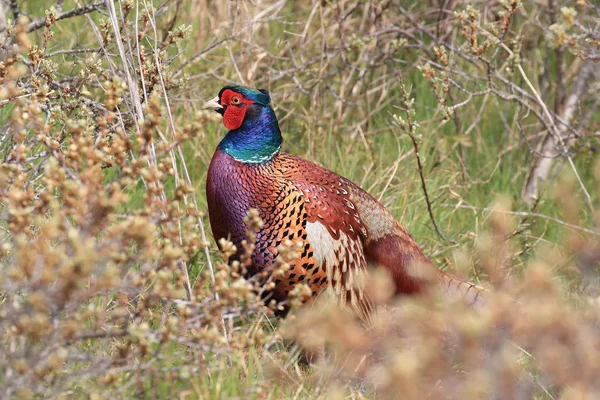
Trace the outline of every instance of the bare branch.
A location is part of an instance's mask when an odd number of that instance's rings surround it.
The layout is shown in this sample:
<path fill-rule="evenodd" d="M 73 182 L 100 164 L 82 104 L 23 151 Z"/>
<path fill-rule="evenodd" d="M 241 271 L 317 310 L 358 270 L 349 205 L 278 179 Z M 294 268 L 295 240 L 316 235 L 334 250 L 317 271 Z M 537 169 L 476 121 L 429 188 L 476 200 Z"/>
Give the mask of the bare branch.
<path fill-rule="evenodd" d="M 439 206 L 446 207 L 456 208 L 480 211 L 491 212 L 500 212 L 504 214 L 514 215 L 518 216 L 527 217 L 531 217 L 543 219 L 554 222 L 570 229 L 579 231 L 598 236 L 600 236 L 600 231 L 587 228 L 569 223 L 560 219 L 543 214 L 534 212 L 522 211 L 513 211 L 501 210 L 484 207 L 479 207 L 462 204 L 447 204 L 443 203 Z"/>
<path fill-rule="evenodd" d="M 574 118 L 579 102 L 588 90 L 588 82 L 592 75 L 593 68 L 593 62 L 589 60 L 585 60 L 580 69 L 576 80 L 564 104 L 561 123 L 555 128 L 556 132 L 551 128 L 548 134 L 541 144 L 540 149 L 534 159 L 522 190 L 522 196 L 525 201 L 532 202 L 538 195 L 540 181 L 544 181 L 547 177 L 556 155 L 567 151 L 567 145 L 564 141 L 564 137 L 568 130 L 570 121 Z M 578 176 L 580 184 L 583 188 L 588 204 L 590 203 L 590 197 Z M 576 168 L 572 165 L 572 169 Z"/>
<path fill-rule="evenodd" d="M 17 0 L 10 0 L 10 8 L 13 15 L 13 17 L 15 21 L 19 18 L 21 13 L 17 3 Z"/>
<path fill-rule="evenodd" d="M 59 13 L 56 19 L 57 21 L 83 15 L 88 14 L 101 8 L 105 7 L 105 2 L 101 1 L 76 8 L 75 9 Z M 46 20 L 45 18 L 41 18 L 37 20 L 30 23 L 27 28 L 27 32 L 32 32 L 45 26 Z M 16 4 L 16 0 L 14 0 Z"/>

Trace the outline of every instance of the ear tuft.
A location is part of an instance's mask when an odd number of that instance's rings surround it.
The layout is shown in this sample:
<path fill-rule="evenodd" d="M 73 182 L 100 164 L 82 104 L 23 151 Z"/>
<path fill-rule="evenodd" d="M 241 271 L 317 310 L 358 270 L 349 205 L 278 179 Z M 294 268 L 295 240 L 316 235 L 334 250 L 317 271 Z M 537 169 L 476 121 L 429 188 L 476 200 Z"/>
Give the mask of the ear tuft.
<path fill-rule="evenodd" d="M 258 91 L 260 94 L 258 97 L 260 102 L 266 105 L 266 104 L 270 104 L 270 96 L 268 91 L 264 89 L 258 89 Z"/>

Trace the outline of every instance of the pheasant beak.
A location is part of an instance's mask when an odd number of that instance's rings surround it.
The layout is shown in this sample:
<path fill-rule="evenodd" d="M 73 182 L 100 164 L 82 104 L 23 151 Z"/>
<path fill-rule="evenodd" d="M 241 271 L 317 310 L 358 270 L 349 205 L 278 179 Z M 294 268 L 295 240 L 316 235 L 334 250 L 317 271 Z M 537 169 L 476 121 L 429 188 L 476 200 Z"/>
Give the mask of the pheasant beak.
<path fill-rule="evenodd" d="M 202 108 L 207 109 L 211 109 L 217 112 L 222 112 L 223 108 L 224 108 L 219 102 L 219 97 L 215 97 L 204 104 Z"/>

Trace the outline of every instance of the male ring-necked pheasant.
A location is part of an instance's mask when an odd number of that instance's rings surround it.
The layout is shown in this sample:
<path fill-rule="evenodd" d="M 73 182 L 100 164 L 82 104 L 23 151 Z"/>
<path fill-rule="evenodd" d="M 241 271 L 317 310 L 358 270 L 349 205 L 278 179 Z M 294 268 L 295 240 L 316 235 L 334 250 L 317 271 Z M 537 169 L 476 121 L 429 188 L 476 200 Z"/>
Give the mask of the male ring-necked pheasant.
<path fill-rule="evenodd" d="M 250 274 L 270 269 L 278 255 L 278 247 L 287 240 L 301 242 L 301 256 L 290 262 L 290 270 L 282 277 L 275 280 L 276 285 L 272 295 L 278 301 L 285 300 L 295 285 L 302 282 L 307 283 L 315 294 L 329 287 L 363 316 L 369 313 L 369 303 L 357 282 L 359 276 L 373 266 L 388 268 L 398 294 L 412 294 L 421 293 L 433 286 L 448 294 L 462 293 L 470 305 L 480 301 L 481 287 L 458 279 L 436 268 L 424 254 L 410 235 L 379 202 L 352 182 L 333 172 L 299 157 L 280 151 L 282 140 L 277 118 L 271 106 L 268 92 L 235 85 L 223 87 L 217 97 L 204 105 L 223 115 L 223 124 L 230 130 L 217 148 L 210 164 L 207 180 L 207 196 L 211 226 L 215 239 L 229 238 L 241 252 L 247 229 L 244 219 L 251 208 L 257 209 L 265 225 L 257 233 Z"/>

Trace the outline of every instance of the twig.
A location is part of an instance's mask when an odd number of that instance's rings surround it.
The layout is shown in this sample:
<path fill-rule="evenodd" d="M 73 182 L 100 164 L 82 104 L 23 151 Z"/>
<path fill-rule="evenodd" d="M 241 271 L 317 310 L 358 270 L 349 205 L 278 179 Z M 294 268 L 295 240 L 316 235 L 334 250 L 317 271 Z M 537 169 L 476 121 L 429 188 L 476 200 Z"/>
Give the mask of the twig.
<path fill-rule="evenodd" d="M 426 202 L 429 216 L 434 227 L 436 232 L 440 238 L 453 244 L 457 244 L 455 240 L 446 237 L 442 233 L 437 224 L 432 210 L 432 205 L 429 196 L 425 179 L 423 169 L 423 167 L 419 151 L 419 146 L 418 141 L 414 135 L 408 132 L 409 137 L 410 137 L 413 144 L 415 156 L 417 161 L 418 170 L 420 178 L 422 188 Z"/>
<path fill-rule="evenodd" d="M 56 21 L 73 17 L 87 14 L 97 10 L 105 6 L 105 1 L 94 3 L 77 8 L 64 12 L 59 13 L 57 17 L 56 16 Z M 46 18 L 41 18 L 37 20 L 30 23 L 27 28 L 27 32 L 32 32 L 45 26 Z M 12 0 L 15 2 L 16 4 L 16 0 Z"/>
<path fill-rule="evenodd" d="M 136 84 L 131 75 L 129 68 L 129 63 L 120 34 L 119 26 L 113 2 L 110 0 L 106 0 L 106 5 L 108 9 L 115 37 L 115 39 L 123 65 L 123 70 L 125 74 L 132 104 L 136 112 L 136 126 L 138 126 L 139 122 L 143 120 L 143 112 Z"/>
<path fill-rule="evenodd" d="M 571 157 L 567 152 L 567 146 L 564 142 L 562 135 L 561 130 L 557 128 L 551 113 L 539 94 L 531 82 L 523 69 L 520 63 L 515 66 L 531 91 L 538 104 L 548 119 L 551 128 L 550 133 L 556 141 L 561 151 L 564 152 L 566 158 L 581 188 L 589 208 L 592 213 L 596 212 L 592 203 L 591 197 L 582 180 Z M 584 64 L 580 73 L 580 86 L 584 87 L 588 76 L 590 75 L 588 70 L 592 68 L 587 60 L 588 65 Z M 499 44 L 509 55 L 514 56 L 513 51 L 507 46 L 501 42 Z M 573 101 L 577 101 L 580 96 L 572 96 L 574 97 Z M 579 89 L 580 94 L 584 89 Z M 575 88 L 572 92 L 576 92 Z"/>
<path fill-rule="evenodd" d="M 413 121 L 414 115 L 414 110 L 413 105 L 414 99 L 411 99 L 404 83 L 402 76 L 400 74 L 399 79 L 403 96 L 403 102 L 405 107 L 405 111 L 407 115 L 407 121 L 398 116 L 394 115 L 396 122 L 400 128 L 406 132 L 412 141 L 422 188 L 426 202 L 429 215 L 435 230 L 438 235 L 442 240 L 447 241 L 453 244 L 457 244 L 455 240 L 446 237 L 441 231 L 437 224 L 433 213 L 432 206 L 428 192 L 423 170 L 423 166 L 419 150 L 419 142 L 415 135 L 418 124 Z"/>
<path fill-rule="evenodd" d="M 17 21 L 20 15 L 20 10 L 17 3 L 17 0 L 10 0 L 10 6 L 13 16 L 14 20 Z"/>
<path fill-rule="evenodd" d="M 571 229 L 580 231 L 591 234 L 596 236 L 600 236 L 600 231 L 594 230 L 569 223 L 556 218 L 539 213 L 524 211 L 512 211 L 500 210 L 484 207 L 479 207 L 461 204 L 456 205 L 452 204 L 443 203 L 439 206 L 446 207 L 459 208 L 473 210 L 477 211 L 494 212 L 500 212 L 504 214 L 517 215 L 515 216 L 532 217 L 539 218 L 551 221 Z"/>
<path fill-rule="evenodd" d="M 71 49 L 59 50 L 45 54 L 42 58 L 49 58 L 60 55 L 69 55 L 87 53 L 100 53 L 104 50 L 102 48 L 99 48 L 95 49 Z M 116 54 L 108 53 L 107 54 L 107 55 L 112 56 L 116 56 Z"/>

